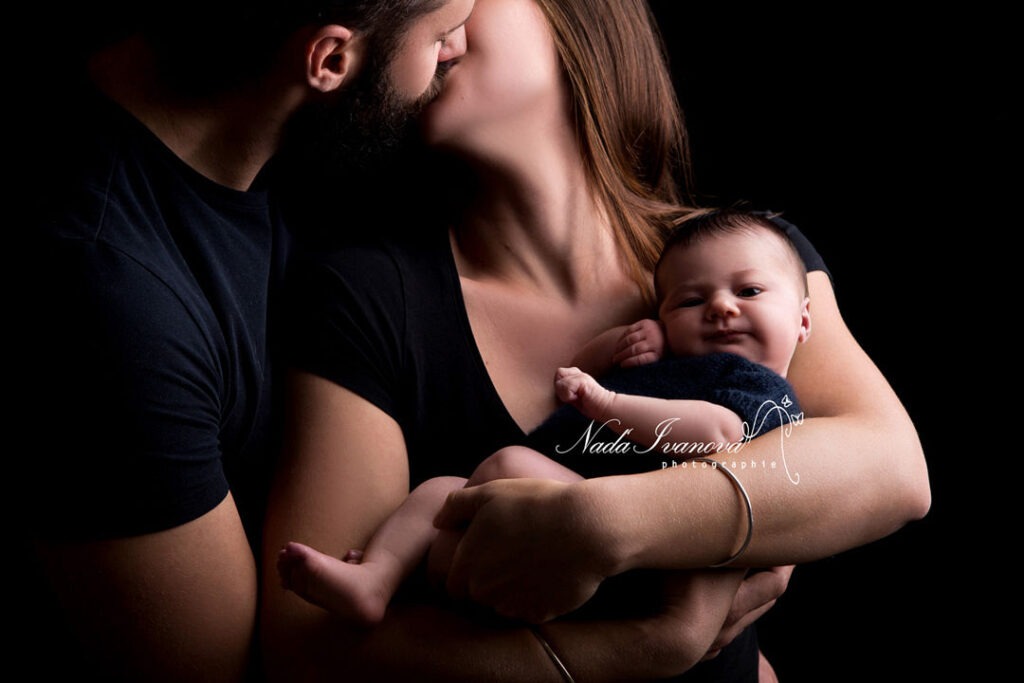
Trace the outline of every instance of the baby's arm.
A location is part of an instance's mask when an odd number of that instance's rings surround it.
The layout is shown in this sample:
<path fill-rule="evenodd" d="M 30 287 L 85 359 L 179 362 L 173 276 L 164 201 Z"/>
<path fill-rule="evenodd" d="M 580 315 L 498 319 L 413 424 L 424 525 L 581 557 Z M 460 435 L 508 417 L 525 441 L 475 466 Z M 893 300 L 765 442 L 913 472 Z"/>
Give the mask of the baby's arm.
<path fill-rule="evenodd" d="M 602 387 L 593 377 L 577 368 L 561 368 L 557 371 L 555 386 L 559 399 L 574 406 L 587 417 L 602 423 L 618 433 L 632 430 L 625 436 L 638 443 L 649 446 L 668 437 L 667 427 L 671 429 L 671 441 L 723 443 L 739 442 L 743 437 L 742 420 L 736 413 L 720 405 L 700 400 L 673 400 L 617 393 Z"/>
<path fill-rule="evenodd" d="M 665 346 L 665 337 L 660 322 L 650 319 L 645 319 L 631 325 L 613 328 L 599 335 L 581 349 L 573 359 L 573 365 L 592 375 L 599 376 L 618 366 L 626 368 L 652 363 L 662 358 Z"/>

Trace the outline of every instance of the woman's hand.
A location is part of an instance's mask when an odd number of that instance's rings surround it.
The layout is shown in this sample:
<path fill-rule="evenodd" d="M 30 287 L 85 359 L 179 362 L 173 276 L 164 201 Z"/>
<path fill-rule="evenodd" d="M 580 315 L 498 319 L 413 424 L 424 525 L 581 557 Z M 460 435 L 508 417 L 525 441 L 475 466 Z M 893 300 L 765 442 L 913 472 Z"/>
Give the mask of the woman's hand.
<path fill-rule="evenodd" d="M 577 609 L 590 598 L 604 579 L 616 572 L 616 563 L 601 539 L 600 527 L 602 515 L 595 513 L 573 485 L 542 479 L 506 479 L 453 492 L 435 520 L 437 528 L 454 530 L 467 527 L 453 557 L 447 580 L 447 590 L 453 598 L 466 599 L 491 608 L 501 616 L 541 623 Z"/>

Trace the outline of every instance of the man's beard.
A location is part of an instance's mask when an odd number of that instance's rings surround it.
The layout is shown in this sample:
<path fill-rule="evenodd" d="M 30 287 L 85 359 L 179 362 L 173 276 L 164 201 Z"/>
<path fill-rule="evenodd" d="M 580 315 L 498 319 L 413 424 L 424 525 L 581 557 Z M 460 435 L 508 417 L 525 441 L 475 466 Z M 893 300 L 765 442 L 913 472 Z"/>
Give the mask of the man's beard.
<path fill-rule="evenodd" d="M 379 177 L 390 168 L 404 148 L 416 137 L 415 121 L 420 112 L 439 94 L 449 67 L 440 63 L 429 87 L 420 97 L 412 100 L 403 99 L 394 90 L 386 67 L 368 65 L 352 84 L 342 90 L 331 100 L 308 104 L 293 117 L 287 128 L 282 155 L 293 169 L 307 178 L 313 176 L 327 183 L 342 183 Z"/>

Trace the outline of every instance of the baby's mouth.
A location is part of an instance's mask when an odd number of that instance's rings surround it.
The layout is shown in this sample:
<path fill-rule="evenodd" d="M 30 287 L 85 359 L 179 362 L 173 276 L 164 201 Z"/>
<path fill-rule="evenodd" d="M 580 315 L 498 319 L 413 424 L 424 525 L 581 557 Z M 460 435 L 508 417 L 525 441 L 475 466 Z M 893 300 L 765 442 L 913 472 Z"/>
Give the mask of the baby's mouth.
<path fill-rule="evenodd" d="M 719 330 L 716 330 L 707 335 L 706 339 L 717 341 L 728 341 L 735 340 L 745 335 L 747 333 L 734 329 L 723 329 Z"/>

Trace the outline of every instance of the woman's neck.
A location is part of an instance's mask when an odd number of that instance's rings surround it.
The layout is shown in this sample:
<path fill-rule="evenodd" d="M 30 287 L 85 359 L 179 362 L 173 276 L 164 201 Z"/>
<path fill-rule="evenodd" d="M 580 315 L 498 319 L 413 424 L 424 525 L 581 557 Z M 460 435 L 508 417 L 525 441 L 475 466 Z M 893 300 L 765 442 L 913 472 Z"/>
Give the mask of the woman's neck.
<path fill-rule="evenodd" d="M 499 282 L 529 292 L 572 300 L 600 296 L 607 285 L 621 286 L 620 280 L 627 278 L 609 219 L 592 191 L 575 142 L 567 154 L 563 145 L 547 145 L 534 141 L 515 158 L 506 158 L 500 163 L 475 163 L 480 183 L 478 195 L 453 231 L 453 246 L 461 275 L 474 280 Z"/>

